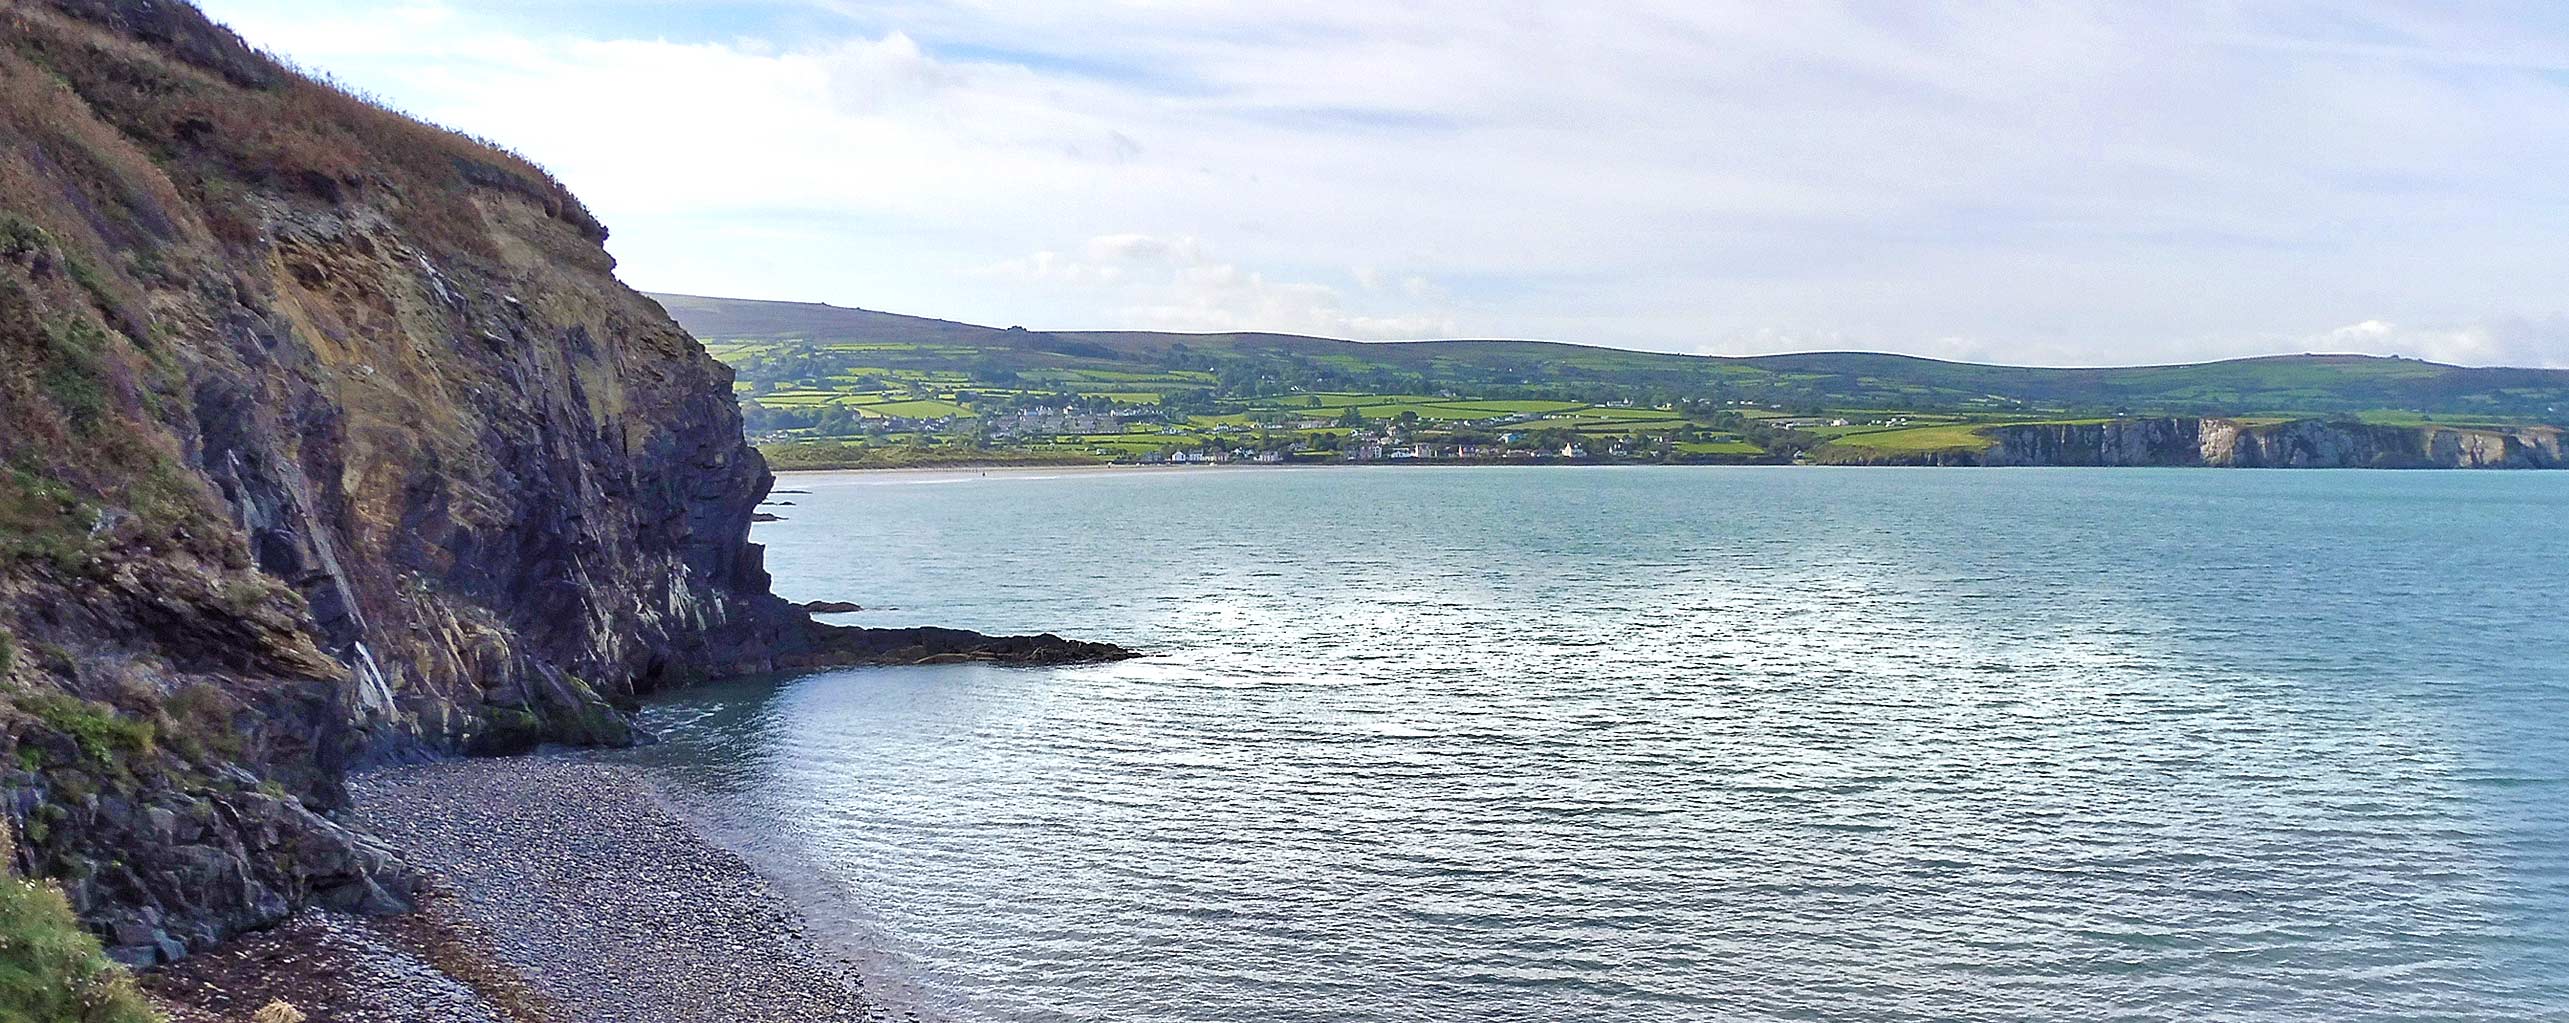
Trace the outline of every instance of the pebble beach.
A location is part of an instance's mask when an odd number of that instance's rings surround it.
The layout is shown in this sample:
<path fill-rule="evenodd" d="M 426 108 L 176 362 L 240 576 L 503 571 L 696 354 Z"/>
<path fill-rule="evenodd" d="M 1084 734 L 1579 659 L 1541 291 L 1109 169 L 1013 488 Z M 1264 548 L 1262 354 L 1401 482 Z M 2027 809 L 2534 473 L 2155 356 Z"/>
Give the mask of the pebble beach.
<path fill-rule="evenodd" d="M 817 937 L 789 900 L 744 860 L 704 837 L 680 809 L 634 769 L 577 757 L 538 756 L 444 762 L 372 772 L 351 780 L 359 821 L 432 876 L 430 895 L 417 914 L 372 918 L 313 913 L 152 974 L 146 983 L 180 1021 L 242 1020 L 270 999 L 286 999 L 316 1023 L 790 1023 L 918 1020 L 870 999 L 860 974 L 830 941 Z"/>

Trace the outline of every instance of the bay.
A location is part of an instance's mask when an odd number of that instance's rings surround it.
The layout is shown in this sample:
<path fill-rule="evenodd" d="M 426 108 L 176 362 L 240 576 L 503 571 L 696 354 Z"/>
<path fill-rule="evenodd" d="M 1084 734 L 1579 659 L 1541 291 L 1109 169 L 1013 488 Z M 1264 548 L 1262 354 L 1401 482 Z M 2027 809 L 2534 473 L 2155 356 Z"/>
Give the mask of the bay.
<path fill-rule="evenodd" d="M 788 520 L 759 527 L 781 594 L 864 603 L 845 623 L 1058 632 L 1146 651 L 1125 663 L 1028 670 L 966 665 L 833 671 L 690 690 L 648 710 L 668 742 L 643 754 L 870 949 L 883 985 L 938 1019 L 1035 1021 L 2529 1019 L 2569 1014 L 2569 475 L 2183 470 L 1836 470 L 1756 467 L 1392 469 L 842 474 L 793 476 Z"/>

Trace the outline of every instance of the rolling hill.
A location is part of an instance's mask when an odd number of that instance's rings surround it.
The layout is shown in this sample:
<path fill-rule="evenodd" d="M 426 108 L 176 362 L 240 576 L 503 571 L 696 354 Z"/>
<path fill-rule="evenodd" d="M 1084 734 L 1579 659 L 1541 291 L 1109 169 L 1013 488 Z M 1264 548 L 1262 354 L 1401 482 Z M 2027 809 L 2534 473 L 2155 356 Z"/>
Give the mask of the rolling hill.
<path fill-rule="evenodd" d="M 1234 397 L 1316 392 L 1359 392 L 1664 404 L 1686 399 L 1753 404 L 1818 413 L 1841 410 L 2063 415 L 2360 416 L 2374 421 L 2569 422 L 2569 370 L 2458 367 L 2400 358 L 2353 355 L 2288 355 L 2183 365 L 2101 368 L 2041 368 L 1968 364 L 1881 353 L 1822 352 L 1750 357 L 1715 357 L 1632 351 L 1552 342 L 1497 340 L 1361 342 L 1271 333 L 1184 334 L 1128 331 L 1035 331 L 985 326 L 828 305 L 659 294 L 652 296 L 752 384 L 932 382 L 967 388 L 1032 388 L 1159 397 L 1182 391 Z"/>

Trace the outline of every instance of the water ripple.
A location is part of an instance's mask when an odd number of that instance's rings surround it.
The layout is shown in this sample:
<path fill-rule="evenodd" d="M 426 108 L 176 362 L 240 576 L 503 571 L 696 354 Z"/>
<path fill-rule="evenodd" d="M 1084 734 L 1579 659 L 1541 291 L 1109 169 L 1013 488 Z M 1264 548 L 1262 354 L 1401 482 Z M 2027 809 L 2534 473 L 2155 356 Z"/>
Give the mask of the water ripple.
<path fill-rule="evenodd" d="M 795 520 L 760 527 L 783 593 L 903 608 L 858 620 L 1095 635 L 1154 651 L 1128 664 L 1031 671 L 962 666 L 836 672 L 702 690 L 650 710 L 672 742 L 644 754 L 820 887 L 926 1008 L 959 1021 L 2569 1019 L 2569 624 L 2569 476 L 2181 471 L 1813 471 L 1745 469 L 1308 472 L 964 477 L 812 477 Z"/>

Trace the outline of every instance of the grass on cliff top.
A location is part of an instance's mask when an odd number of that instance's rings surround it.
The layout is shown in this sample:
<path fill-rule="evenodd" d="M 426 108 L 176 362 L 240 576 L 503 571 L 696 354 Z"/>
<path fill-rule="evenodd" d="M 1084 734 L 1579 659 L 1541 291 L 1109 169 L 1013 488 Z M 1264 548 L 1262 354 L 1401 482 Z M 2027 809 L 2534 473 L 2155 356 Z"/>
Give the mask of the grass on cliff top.
<path fill-rule="evenodd" d="M 129 974 L 104 956 L 98 940 L 78 923 L 62 893 L 53 886 L 14 877 L 0 877 L 0 1023 L 160 1023 L 162 1018 L 136 989 Z M 0 859 L 11 858 L 9 836 L 0 828 Z"/>
<path fill-rule="evenodd" d="M 1927 453 L 1949 451 L 1983 451 L 1990 447 L 1994 440 L 1980 431 L 1991 424 L 1973 424 L 1965 423 L 1857 434 L 1841 437 L 1830 446 L 1837 447 L 1860 448 L 1889 453 Z"/>

